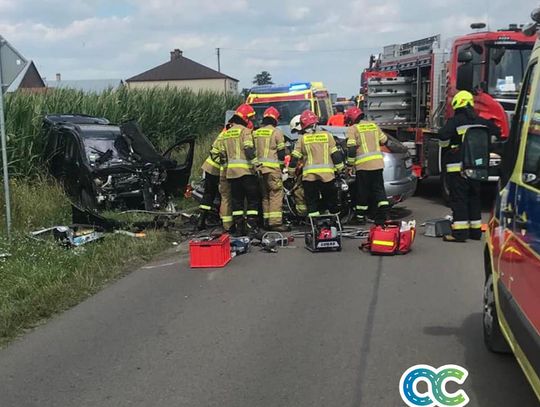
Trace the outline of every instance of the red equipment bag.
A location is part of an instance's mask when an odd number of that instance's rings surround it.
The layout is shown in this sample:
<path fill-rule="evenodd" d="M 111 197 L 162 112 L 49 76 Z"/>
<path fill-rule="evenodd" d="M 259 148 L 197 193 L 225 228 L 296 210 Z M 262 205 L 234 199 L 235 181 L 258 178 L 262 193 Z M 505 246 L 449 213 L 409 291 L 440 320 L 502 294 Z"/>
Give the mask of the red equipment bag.
<path fill-rule="evenodd" d="M 388 222 L 383 226 L 373 225 L 369 232 L 368 241 L 359 248 L 369 251 L 371 254 L 386 255 L 405 254 L 409 252 L 415 237 L 415 230 L 414 226 L 410 226 L 407 228 L 402 228 L 401 222 Z"/>

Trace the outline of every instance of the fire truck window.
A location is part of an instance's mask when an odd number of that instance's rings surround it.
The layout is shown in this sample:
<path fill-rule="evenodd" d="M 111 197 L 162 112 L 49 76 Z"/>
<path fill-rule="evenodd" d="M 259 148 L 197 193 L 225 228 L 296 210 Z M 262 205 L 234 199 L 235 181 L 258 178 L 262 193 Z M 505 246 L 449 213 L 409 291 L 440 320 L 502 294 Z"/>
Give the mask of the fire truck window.
<path fill-rule="evenodd" d="M 469 63 L 473 64 L 473 89 L 481 86 L 482 79 L 483 55 L 482 53 L 484 49 L 480 46 L 472 46 L 467 44 L 460 46 L 457 50 L 457 54 L 462 51 L 466 50 L 470 50 L 474 59 Z"/>

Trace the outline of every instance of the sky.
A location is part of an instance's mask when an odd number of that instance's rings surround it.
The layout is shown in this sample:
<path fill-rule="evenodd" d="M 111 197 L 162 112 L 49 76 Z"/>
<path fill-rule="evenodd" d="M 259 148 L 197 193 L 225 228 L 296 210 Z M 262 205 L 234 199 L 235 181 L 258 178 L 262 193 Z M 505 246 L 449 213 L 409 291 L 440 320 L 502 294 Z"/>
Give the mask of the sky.
<path fill-rule="evenodd" d="M 221 47 L 221 71 L 240 80 L 240 87 L 250 87 L 254 75 L 263 70 L 269 71 L 277 84 L 297 81 L 323 81 L 330 91 L 349 97 L 358 91 L 361 72 L 368 63 L 370 54 L 379 53 L 384 45 L 406 42 L 437 34 L 446 38 L 470 32 L 470 24 L 474 22 L 488 22 L 491 29 L 503 28 L 510 23 L 529 23 L 531 10 L 540 4 L 534 0 L 400 0 L 351 0 L 347 1 L 299 0 L 67 0 L 0 0 L 0 33 L 28 59 L 33 59 L 41 75 L 52 81 L 59 72 L 63 79 L 126 79 L 167 61 L 171 49 L 178 48 L 184 51 L 184 56 L 215 69 L 217 65 L 216 48 Z"/>

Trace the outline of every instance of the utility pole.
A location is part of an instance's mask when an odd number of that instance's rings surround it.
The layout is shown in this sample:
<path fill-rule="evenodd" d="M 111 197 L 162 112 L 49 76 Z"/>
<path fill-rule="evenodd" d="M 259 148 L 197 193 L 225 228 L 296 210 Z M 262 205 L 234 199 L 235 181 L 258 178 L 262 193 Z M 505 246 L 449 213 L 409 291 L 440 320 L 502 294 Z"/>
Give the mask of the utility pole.
<path fill-rule="evenodd" d="M 217 60 L 218 68 L 218 72 L 221 72 L 220 61 L 220 48 L 218 48 L 220 47 L 216 48 Z"/>
<path fill-rule="evenodd" d="M 11 237 L 11 211 L 8 164 L 7 146 L 4 111 L 4 94 L 12 83 L 25 67 L 27 63 L 26 59 L 0 35 L 0 135 L 2 166 L 2 173 L 4 188 L 5 214 L 7 238 Z"/>
<path fill-rule="evenodd" d="M 8 166 L 7 147 L 4 116 L 4 100 L 3 96 L 4 90 L 4 84 L 0 83 L 0 134 L 2 154 L 2 172 L 4 184 L 4 191 L 6 231 L 9 240 L 11 237 L 11 209 L 10 194 L 9 175 Z M 0 79 L 2 77 L 1 58 L 0 56 Z"/>

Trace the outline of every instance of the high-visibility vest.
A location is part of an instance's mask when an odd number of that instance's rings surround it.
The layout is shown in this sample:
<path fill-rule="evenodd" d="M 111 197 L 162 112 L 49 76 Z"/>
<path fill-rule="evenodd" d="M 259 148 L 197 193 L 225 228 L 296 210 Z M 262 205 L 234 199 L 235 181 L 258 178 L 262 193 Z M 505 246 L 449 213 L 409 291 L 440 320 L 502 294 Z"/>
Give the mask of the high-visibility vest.
<path fill-rule="evenodd" d="M 285 144 L 283 140 L 278 140 L 276 136 L 277 129 L 272 126 L 265 126 L 255 131 L 253 134 L 254 141 L 258 159 L 263 167 L 279 169 L 284 163 L 278 159 L 277 151 L 285 148 Z"/>

